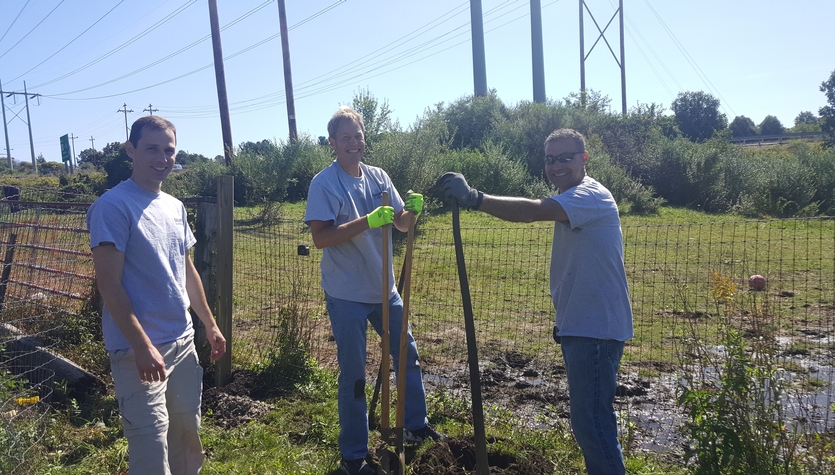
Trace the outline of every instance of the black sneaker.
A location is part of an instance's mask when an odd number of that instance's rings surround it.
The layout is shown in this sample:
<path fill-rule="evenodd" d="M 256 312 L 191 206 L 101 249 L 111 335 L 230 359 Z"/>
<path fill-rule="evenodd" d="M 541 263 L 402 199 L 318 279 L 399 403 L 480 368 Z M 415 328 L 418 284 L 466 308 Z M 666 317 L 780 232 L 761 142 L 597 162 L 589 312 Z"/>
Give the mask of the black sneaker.
<path fill-rule="evenodd" d="M 342 459 L 340 466 L 340 470 L 346 475 L 377 475 L 377 472 L 370 466 L 366 463 L 365 459 L 349 460 Z"/>
<path fill-rule="evenodd" d="M 434 441 L 442 440 L 447 438 L 446 435 L 438 432 L 428 424 L 424 428 L 413 431 L 405 430 L 404 433 L 404 442 L 411 443 L 420 444 L 430 439 Z"/>

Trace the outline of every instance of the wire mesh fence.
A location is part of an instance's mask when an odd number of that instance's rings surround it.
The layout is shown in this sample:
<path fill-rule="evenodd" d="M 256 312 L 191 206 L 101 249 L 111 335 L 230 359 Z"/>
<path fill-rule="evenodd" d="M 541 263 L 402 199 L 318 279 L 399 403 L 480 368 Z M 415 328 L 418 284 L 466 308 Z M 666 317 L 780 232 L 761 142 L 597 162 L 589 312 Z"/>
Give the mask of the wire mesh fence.
<path fill-rule="evenodd" d="M 84 217 L 88 204 L 60 202 L 29 201 L 33 199 L 44 200 L 44 193 L 30 192 L 6 194 L 6 199 L 0 202 L 0 256 L 3 260 L 0 278 L 0 450 L 3 461 L 1 468 L 11 473 L 26 462 L 27 454 L 47 431 L 43 420 L 49 412 L 57 379 L 51 364 L 67 342 L 69 316 L 78 315 L 90 299 L 94 277 Z"/>
<path fill-rule="evenodd" d="M 675 400 L 681 372 L 716 371 L 694 361 L 694 344 L 721 350 L 723 338 L 731 328 L 743 332 L 749 339 L 766 339 L 785 375 L 798 381 L 798 389 L 786 398 L 790 415 L 804 422 L 803 430 L 820 431 L 834 428 L 835 376 L 832 365 L 835 349 L 835 222 L 830 218 L 786 220 L 760 220 L 623 226 L 625 258 L 634 312 L 635 338 L 627 343 L 617 404 L 624 422 L 644 434 L 641 447 L 656 448 L 679 443 L 678 429 L 684 418 Z M 559 348 L 552 340 L 554 313 L 549 294 L 549 271 L 552 225 L 498 225 L 507 227 L 463 227 L 462 235 L 483 378 L 502 387 L 523 388 L 541 386 L 539 395 L 519 391 L 514 400 L 531 398 L 545 416 L 556 399 L 542 394 L 560 387 L 564 376 Z M 298 221 L 235 227 L 235 361 L 257 361 L 269 354 L 285 319 L 302 319 L 312 355 L 323 365 L 336 367 L 335 350 L 318 280 L 321 251 L 312 247 L 308 229 Z M 414 249 L 410 321 L 418 344 L 426 382 L 466 397 L 468 393 L 466 341 L 451 227 L 419 227 Z M 368 350 L 368 380 L 376 379 L 379 357 L 378 337 L 370 330 Z M 403 260 L 405 235 L 395 234 L 395 276 Z M 766 286 L 760 290 L 749 287 L 749 276 L 763 275 Z M 536 414 L 519 421 L 537 426 Z"/>
<path fill-rule="evenodd" d="M 674 399 L 681 372 L 703 371 L 693 353 L 695 343 L 718 349 L 728 328 L 740 329 L 748 338 L 768 341 L 788 376 L 800 382 L 788 401 L 798 418 L 805 418 L 807 430 L 832 429 L 835 390 L 835 220 L 828 218 L 627 225 L 623 227 L 626 266 L 634 312 L 635 338 L 626 344 L 617 405 L 623 420 L 646 433 L 643 447 L 660 448 L 678 443 L 675 434 L 683 419 Z M 552 227 L 546 224 L 514 225 L 495 221 L 497 227 L 463 226 L 462 235 L 482 371 L 488 392 L 509 388 L 519 391 L 498 403 L 528 404 L 519 422 L 537 426 L 541 416 L 565 416 L 553 408 L 563 399 L 552 395 L 564 390 L 561 355 L 551 336 L 554 317 L 548 282 Z M 233 366 L 247 368 L 273 357 L 286 336 L 302 339 L 310 356 L 323 366 L 336 368 L 336 351 L 319 283 L 321 251 L 314 248 L 308 229 L 299 219 L 262 221 L 243 210 L 236 210 L 234 250 Z M 58 347 L 63 321 L 79 312 L 94 292 L 92 262 L 84 219 L 87 205 L 0 201 L 0 245 L 5 255 L 2 308 L 0 312 L 0 348 L 25 335 L 49 350 Z M 431 391 L 450 391 L 463 397 L 468 396 L 467 350 L 451 225 L 421 223 L 417 229 L 412 270 L 410 320 L 420 351 L 425 380 Z M 47 400 L 54 380 L 43 374 L 43 383 L 21 383 L 13 394 L 0 393 L 0 413 L 17 417 L 0 417 L 5 436 L 15 434 L 25 407 L 15 401 L 36 394 Z M 37 368 L 36 362 L 24 363 L 25 356 L 7 351 L 1 364 L 7 378 L 22 382 L 13 366 Z M 375 381 L 379 363 L 379 339 L 371 330 L 368 347 L 368 381 Z M 394 233 L 395 275 L 399 274 L 405 251 L 405 234 Z M 750 289 L 747 278 L 757 273 L 765 278 L 764 290 Z"/>

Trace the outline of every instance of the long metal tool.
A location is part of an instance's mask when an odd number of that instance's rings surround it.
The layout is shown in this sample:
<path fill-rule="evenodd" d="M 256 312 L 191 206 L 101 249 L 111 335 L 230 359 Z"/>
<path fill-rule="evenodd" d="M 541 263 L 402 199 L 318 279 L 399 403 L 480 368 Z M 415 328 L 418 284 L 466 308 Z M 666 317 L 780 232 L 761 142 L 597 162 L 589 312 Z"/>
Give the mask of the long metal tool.
<path fill-rule="evenodd" d="M 490 475 L 489 469 L 480 379 L 474 319 L 471 303 L 460 229 L 458 201 L 452 199 L 453 231 L 457 265 L 461 290 L 464 314 L 470 377 L 476 454 L 476 475 Z"/>
<path fill-rule="evenodd" d="M 399 469 L 400 475 L 405 475 L 405 454 L 404 447 L 406 383 L 408 340 L 409 311 L 411 276 L 416 217 L 412 215 L 410 219 L 407 236 L 406 254 L 404 258 L 404 281 L 402 298 L 403 302 L 403 310 L 399 346 L 399 358 L 397 384 L 397 390 L 395 446 L 400 460 Z"/>

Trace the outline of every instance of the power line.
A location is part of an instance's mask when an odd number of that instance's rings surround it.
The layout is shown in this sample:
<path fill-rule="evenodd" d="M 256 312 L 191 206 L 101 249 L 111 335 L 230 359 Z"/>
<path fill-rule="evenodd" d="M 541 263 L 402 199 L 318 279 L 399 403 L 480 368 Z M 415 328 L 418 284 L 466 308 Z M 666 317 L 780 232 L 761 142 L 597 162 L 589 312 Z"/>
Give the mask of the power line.
<path fill-rule="evenodd" d="M 19 40 L 7 50 L 2 54 L 1 53 L 0 58 L 4 56 L 13 49 L 20 43 L 40 26 L 65 0 L 61 0 L 55 7 L 28 32 Z M 2 39 L 0 37 L 0 42 Z"/>
<path fill-rule="evenodd" d="M 22 13 L 28 5 L 30 0 L 27 0 L 26 2 L 19 12 L 15 18 L 4 33 L 2 37 L 0 37 L 0 41 L 2 41 L 16 22 L 19 18 Z"/>
<path fill-rule="evenodd" d="M 12 80 L 12 82 L 22 77 L 40 66 L 55 56 L 82 36 L 96 25 L 106 17 L 112 12 L 120 5 L 124 2 L 124 0 L 120 0 L 117 4 L 91 25 L 74 38 L 68 43 L 51 55 L 36 65 Z"/>
<path fill-rule="evenodd" d="M 127 47 L 163 25 L 190 7 L 195 4 L 196 0 L 190 0 L 172 12 L 142 32 L 103 55 L 84 65 L 70 72 L 58 77 L 42 83 L 35 87 L 42 87 L 51 84 L 76 74 L 100 62 Z"/>

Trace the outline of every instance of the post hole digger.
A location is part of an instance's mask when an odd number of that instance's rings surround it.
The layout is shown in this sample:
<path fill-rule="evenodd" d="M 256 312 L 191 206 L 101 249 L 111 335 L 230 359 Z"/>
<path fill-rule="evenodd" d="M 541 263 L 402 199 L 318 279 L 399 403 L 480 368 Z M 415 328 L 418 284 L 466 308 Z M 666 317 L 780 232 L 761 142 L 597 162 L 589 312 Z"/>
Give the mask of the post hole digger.
<path fill-rule="evenodd" d="M 380 429 L 381 437 L 386 444 L 379 453 L 380 459 L 380 472 L 385 475 L 405 475 L 405 452 L 404 447 L 405 431 L 406 374 L 407 366 L 408 336 L 409 324 L 408 320 L 410 297 L 412 260 L 414 244 L 414 234 L 417 215 L 412 215 L 409 220 L 406 251 L 398 285 L 398 293 L 402 296 L 403 306 L 399 338 L 397 380 L 397 401 L 395 411 L 395 428 L 390 428 L 390 390 L 389 385 L 390 349 L 390 316 L 387 306 L 383 306 L 382 356 L 378 379 L 369 413 L 369 429 L 373 423 L 378 388 L 382 388 L 382 396 Z M 386 271 L 390 267 L 388 250 L 390 228 L 386 226 L 383 230 L 383 267 Z M 383 298 L 387 298 L 389 289 L 388 272 L 383 272 Z M 385 206 L 388 202 L 388 192 L 383 192 L 382 201 Z M 388 448 L 393 444 L 396 452 L 392 454 Z"/>
<path fill-rule="evenodd" d="M 454 199 L 452 203 L 453 227 L 457 263 L 464 310 L 471 384 L 476 455 L 476 475 L 489 475 L 489 470 L 485 431 L 477 348 L 473 313 L 471 304 L 460 230 L 458 204 Z M 389 378 L 389 361 L 386 356 L 389 349 L 389 331 L 383 331 L 383 356 L 374 393 L 369 410 L 369 429 L 377 428 L 375 414 L 377 399 L 382 387 L 382 400 L 380 430 L 383 440 L 395 445 L 397 458 L 393 457 L 390 451 L 384 449 L 380 454 L 382 474 L 405 473 L 405 453 L 403 447 L 404 435 L 402 414 L 405 400 L 401 395 L 405 395 L 403 384 L 406 378 L 398 378 L 398 402 L 395 429 L 389 429 L 389 412 L 387 407 L 390 395 L 388 390 Z M 398 374 L 403 374 L 405 370 L 405 361 L 402 356 L 405 350 L 405 333 L 408 326 L 408 314 L 411 278 L 412 255 L 414 244 L 415 218 L 409 225 L 406 254 L 398 283 L 398 292 L 402 294 L 404 310 L 401 339 L 401 356 Z M 387 317 L 384 313 L 384 322 Z"/>

